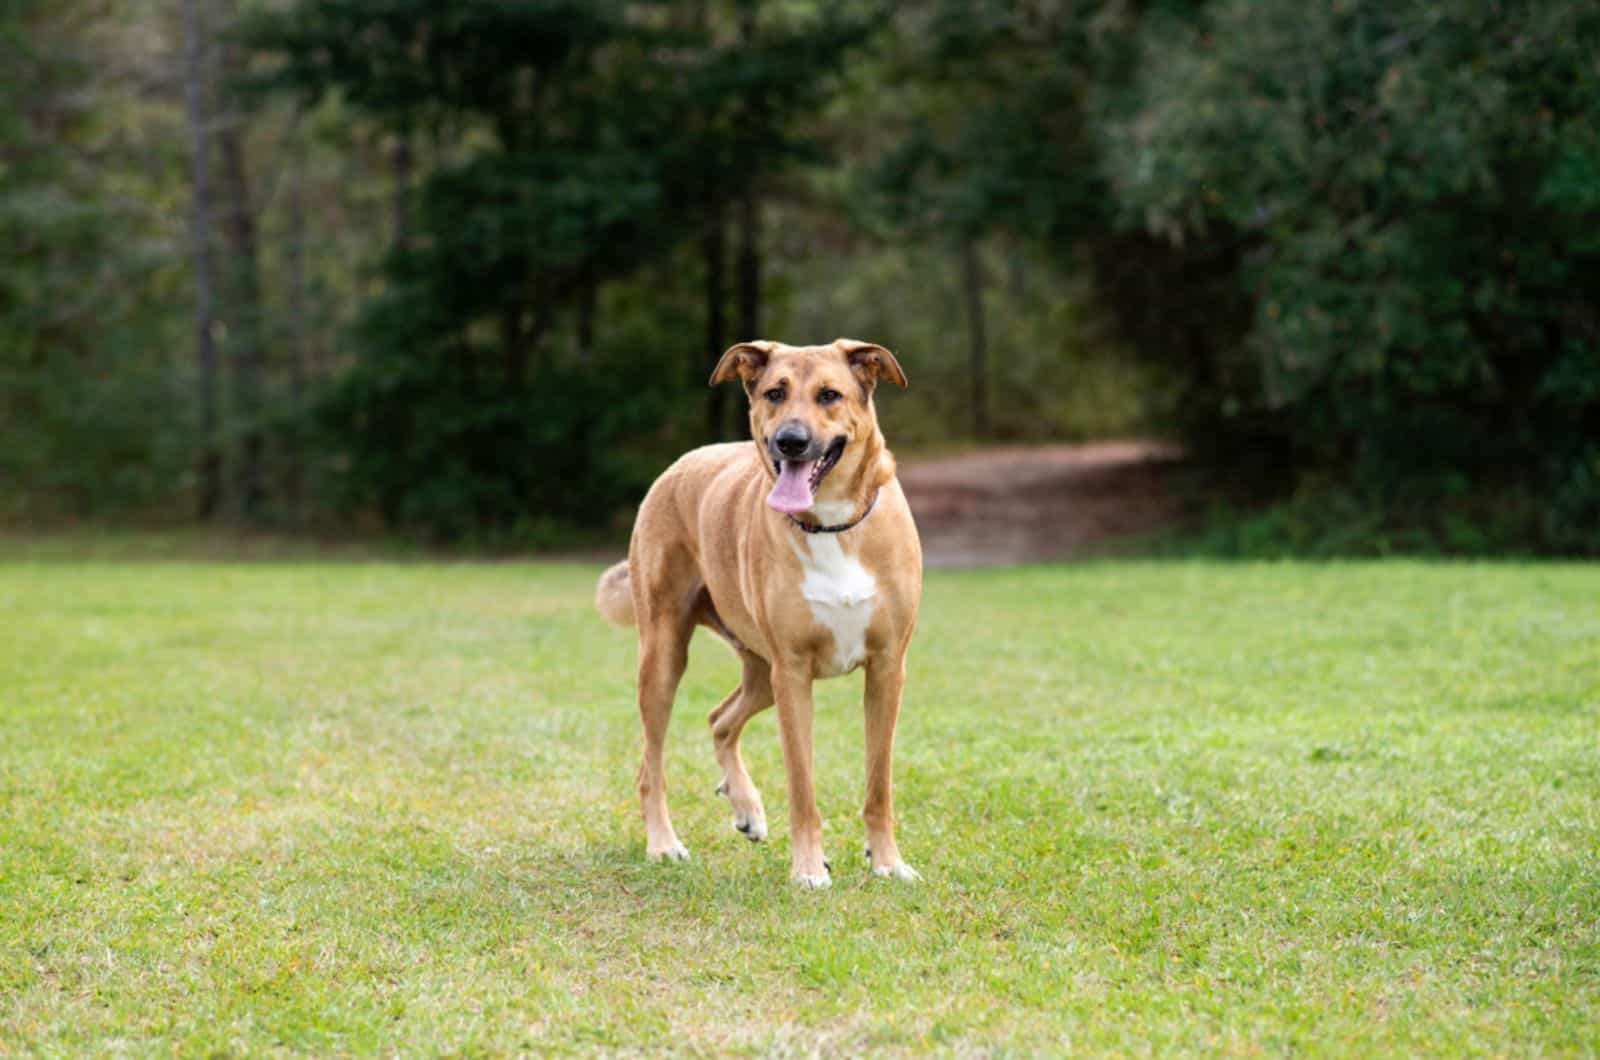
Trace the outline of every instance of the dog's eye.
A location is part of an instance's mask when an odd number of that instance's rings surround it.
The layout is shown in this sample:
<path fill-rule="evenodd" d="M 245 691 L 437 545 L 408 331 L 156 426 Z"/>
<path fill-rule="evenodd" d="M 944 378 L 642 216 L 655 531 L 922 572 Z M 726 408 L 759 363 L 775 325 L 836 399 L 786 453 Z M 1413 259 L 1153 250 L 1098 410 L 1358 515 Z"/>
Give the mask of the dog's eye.
<path fill-rule="evenodd" d="M 825 388 L 818 393 L 817 400 L 818 404 L 826 406 L 830 405 L 839 400 L 842 396 L 840 392 L 830 388 Z"/>
<path fill-rule="evenodd" d="M 781 387 L 774 387 L 764 392 L 765 399 L 775 404 L 784 402 L 786 395 L 786 391 Z"/>

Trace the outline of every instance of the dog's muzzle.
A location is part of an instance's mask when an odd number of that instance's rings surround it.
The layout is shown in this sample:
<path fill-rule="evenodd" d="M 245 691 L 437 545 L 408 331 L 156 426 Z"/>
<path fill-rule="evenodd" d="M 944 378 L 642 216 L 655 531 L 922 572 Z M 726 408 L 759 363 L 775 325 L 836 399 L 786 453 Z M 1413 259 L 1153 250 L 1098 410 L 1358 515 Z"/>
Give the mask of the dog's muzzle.
<path fill-rule="evenodd" d="M 802 423 L 793 420 L 782 423 L 771 437 L 770 447 L 773 460 L 795 461 L 816 458 L 816 454 L 810 452 L 814 445 L 814 439 L 809 429 Z"/>

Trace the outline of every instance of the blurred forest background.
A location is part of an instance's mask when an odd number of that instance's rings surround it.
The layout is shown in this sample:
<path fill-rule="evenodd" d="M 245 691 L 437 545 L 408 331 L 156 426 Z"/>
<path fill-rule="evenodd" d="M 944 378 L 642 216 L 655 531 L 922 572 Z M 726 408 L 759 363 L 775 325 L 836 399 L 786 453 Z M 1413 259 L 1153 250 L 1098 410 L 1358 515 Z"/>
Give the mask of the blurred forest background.
<path fill-rule="evenodd" d="M 757 335 L 807 343 L 852 334 L 897 350 L 914 385 L 880 404 L 898 449 L 1143 434 L 1182 442 L 1207 497 L 1249 514 L 1213 519 L 1236 546 L 1600 554 L 1600 7 L 1589 0 L 1394 0 L 914 0 L 882 4 L 817 0 L 0 0 L 0 524 L 219 522 L 293 530 L 388 529 L 438 540 L 556 544 L 625 527 L 627 509 L 667 459 L 693 444 L 742 432 L 742 397 L 704 384 L 723 347 Z"/>

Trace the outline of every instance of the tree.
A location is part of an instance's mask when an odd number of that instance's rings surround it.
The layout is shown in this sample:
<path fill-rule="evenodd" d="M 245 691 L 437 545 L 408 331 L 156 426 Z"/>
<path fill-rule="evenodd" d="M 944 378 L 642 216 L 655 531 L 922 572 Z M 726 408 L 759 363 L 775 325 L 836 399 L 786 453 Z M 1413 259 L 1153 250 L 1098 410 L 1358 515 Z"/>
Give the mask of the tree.
<path fill-rule="evenodd" d="M 212 214 L 210 188 L 211 126 L 207 105 L 208 89 L 206 46 L 210 34 L 201 22 L 200 0 L 183 0 L 181 10 L 184 57 L 183 83 L 190 138 L 192 198 L 190 236 L 195 290 L 194 301 L 200 434 L 198 513 L 203 520 L 213 517 L 221 507 L 223 493 L 217 361 L 213 332 Z"/>
<path fill-rule="evenodd" d="M 173 503 L 187 479 L 192 407 L 175 350 L 188 357 L 170 290 L 182 272 L 165 254 L 167 209 L 178 207 L 180 153 L 144 95 L 149 41 L 132 31 L 134 12 L 71 0 L 18 0 L 0 6 L 0 246 L 0 433 L 8 440 L 0 449 L 0 516 L 44 519 L 135 512 L 155 502 Z"/>
<path fill-rule="evenodd" d="M 1088 95 L 1115 48 L 1088 32 L 1091 19 L 1102 23 L 1101 36 L 1116 42 L 1118 25 L 1095 8 L 990 0 L 931 0 L 900 6 L 894 26 L 899 32 L 884 44 L 886 67 L 875 84 L 888 94 L 877 121 L 899 133 L 862 168 L 862 190 L 869 203 L 867 223 L 890 228 L 902 237 L 940 242 L 959 273 L 968 342 L 968 383 L 974 436 L 989 435 L 987 332 L 982 244 L 997 233 L 1071 257 L 1089 235 L 1104 228 L 1109 215 L 1086 113 Z"/>
<path fill-rule="evenodd" d="M 228 351 L 232 372 L 232 418 L 238 426 L 239 448 L 235 493 L 239 514 L 249 521 L 261 518 L 266 502 L 264 416 L 265 326 L 258 226 L 246 154 L 247 112 L 230 98 L 228 106 L 220 109 L 215 138 L 226 205 L 223 228 L 228 249 L 224 305 L 226 313 Z M 218 95 L 228 98 L 226 86 L 240 82 L 244 72 L 240 45 L 224 31 L 220 44 L 217 69 Z M 228 2 L 223 13 L 235 24 L 238 17 Z M 197 0 L 185 0 L 186 12 Z"/>
<path fill-rule="evenodd" d="M 1110 125 L 1108 169 L 1130 218 L 1160 238 L 1208 249 L 1235 247 L 1222 274 L 1249 306 L 1248 329 L 1217 362 L 1231 374 L 1230 407 L 1214 410 L 1275 437 L 1293 470 L 1331 479 L 1382 520 L 1444 532 L 1473 495 L 1531 489 L 1543 498 L 1541 524 L 1512 531 L 1550 546 L 1600 548 L 1593 530 L 1600 515 L 1600 316 L 1591 293 L 1600 287 L 1600 145 L 1600 79 L 1593 62 L 1600 12 L 1577 2 L 1489 7 L 1466 2 L 1351 3 L 1324 7 L 1228 0 L 1199 23 L 1151 37 L 1131 115 Z"/>
<path fill-rule="evenodd" d="M 758 27 L 751 6 L 742 30 L 657 17 L 657 5 L 560 1 L 447 5 L 411 0 L 308 0 L 251 26 L 250 40 L 278 64 L 264 82 L 313 106 L 336 92 L 394 136 L 433 129 L 444 162 L 423 179 L 409 223 L 413 238 L 396 247 L 385 265 L 386 290 L 367 304 L 358 332 L 360 359 L 332 401 L 333 422 L 350 454 L 350 484 L 398 523 L 420 524 L 443 536 L 493 532 L 534 516 L 578 521 L 604 518 L 626 487 L 603 469 L 610 391 L 565 361 L 550 340 L 558 320 L 568 314 L 592 355 L 595 292 L 690 243 L 700 242 L 705 264 L 709 336 L 724 328 L 725 204 L 737 201 L 747 183 L 804 155 L 806 139 L 790 129 L 797 117 L 826 97 L 826 75 L 865 34 L 862 22 L 835 12 Z M 748 304 L 756 304 L 752 224 L 740 265 Z M 699 387 L 714 358 L 707 349 L 692 384 Z M 644 385 L 679 389 L 690 383 L 680 377 Z M 761 99 L 759 125 L 744 100 Z"/>

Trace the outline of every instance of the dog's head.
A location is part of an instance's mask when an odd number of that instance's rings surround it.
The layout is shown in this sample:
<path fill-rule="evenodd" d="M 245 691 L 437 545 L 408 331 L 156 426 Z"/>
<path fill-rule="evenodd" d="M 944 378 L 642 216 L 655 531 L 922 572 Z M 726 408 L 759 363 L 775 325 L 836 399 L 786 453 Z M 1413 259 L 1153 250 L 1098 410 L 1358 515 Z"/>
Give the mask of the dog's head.
<path fill-rule="evenodd" d="M 906 387 L 906 376 L 893 355 L 881 345 L 841 338 L 826 346 L 794 347 L 768 341 L 740 343 L 727 350 L 711 375 L 712 386 L 739 377 L 750 400 L 750 429 L 774 484 L 767 503 L 780 512 L 795 514 L 812 510 L 818 502 L 855 497 L 861 488 L 879 486 L 894 473 L 878 428 L 872 398 L 877 383 L 886 380 Z"/>

